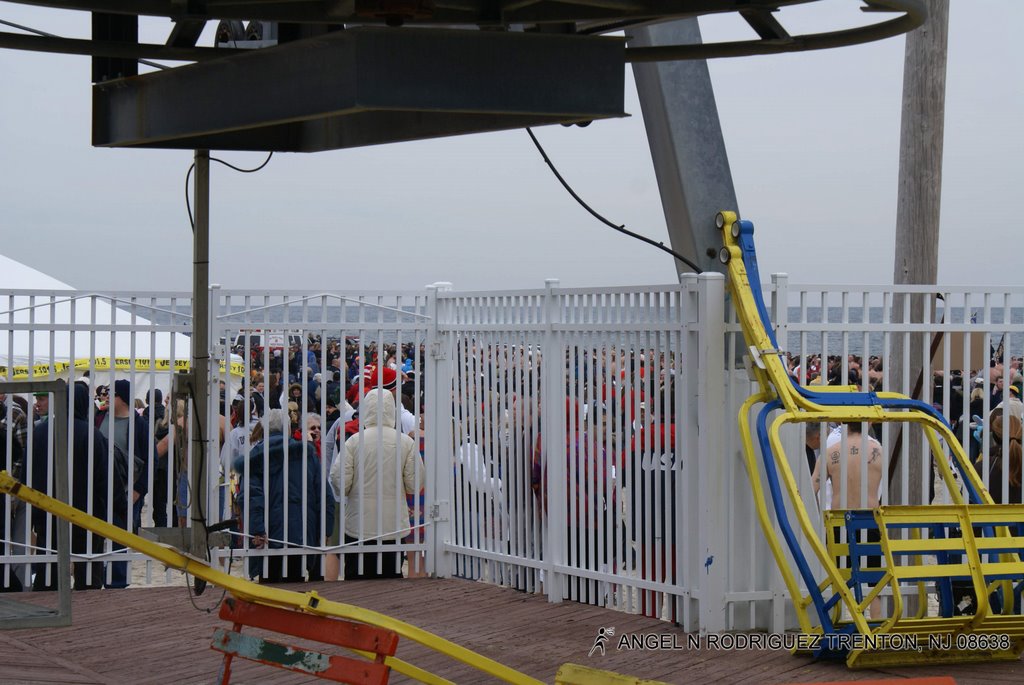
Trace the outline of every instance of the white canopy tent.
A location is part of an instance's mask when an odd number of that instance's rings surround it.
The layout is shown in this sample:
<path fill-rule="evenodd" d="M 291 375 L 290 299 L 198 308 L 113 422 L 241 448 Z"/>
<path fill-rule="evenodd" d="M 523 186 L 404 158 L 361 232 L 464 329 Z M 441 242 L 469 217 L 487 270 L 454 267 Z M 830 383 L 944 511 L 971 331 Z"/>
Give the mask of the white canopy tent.
<path fill-rule="evenodd" d="M 28 266 L 0 254 L 0 379 L 57 378 L 76 380 L 88 375 L 94 384 L 110 385 L 114 377 L 131 379 L 135 398 L 144 398 L 151 387 L 168 392 L 174 372 L 189 368 L 190 338 L 183 331 L 190 329 L 191 317 L 183 308 L 190 304 L 189 296 L 183 293 L 168 309 L 169 296 L 163 295 L 160 299 L 83 292 Z M 155 323 L 152 317 L 159 311 L 166 323 Z"/>

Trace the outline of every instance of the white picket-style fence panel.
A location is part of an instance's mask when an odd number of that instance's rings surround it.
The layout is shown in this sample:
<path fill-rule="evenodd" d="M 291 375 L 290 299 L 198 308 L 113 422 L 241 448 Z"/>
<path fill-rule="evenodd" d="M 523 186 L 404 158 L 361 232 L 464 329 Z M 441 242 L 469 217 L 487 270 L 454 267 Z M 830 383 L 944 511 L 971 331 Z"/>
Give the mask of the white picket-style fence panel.
<path fill-rule="evenodd" d="M 314 530 L 345 525 L 347 500 L 343 496 L 330 516 L 327 381 L 331 379 L 327 343 L 349 343 L 361 349 L 354 371 L 359 377 L 372 362 L 365 348 L 415 350 L 415 371 L 408 387 L 423 490 L 387 516 L 408 521 L 413 530 L 393 547 L 431 574 L 480 580 L 563 601 L 587 602 L 676 621 L 687 630 L 782 630 L 792 625 L 792 612 L 758 522 L 737 436 L 736 412 L 754 388 L 742 364 L 745 347 L 719 275 L 684 275 L 679 285 L 605 288 L 562 288 L 556 280 L 539 289 L 501 292 L 458 292 L 441 283 L 416 293 L 211 291 L 212 405 L 206 426 L 218 425 L 222 381 L 225 404 L 254 402 L 256 366 L 265 372 L 262 402 L 271 405 L 270 369 L 299 382 L 299 423 L 319 417 L 323 437 L 315 497 L 304 480 L 303 506 L 316 501 Z M 836 356 L 836 381 L 869 388 L 871 357 L 903 370 L 895 377 L 882 373 L 881 388 L 909 393 L 916 384 L 909 371 L 914 355 L 925 360 L 923 391 L 954 422 L 964 443 L 972 440 L 971 414 L 985 419 L 976 447 L 983 477 L 987 479 L 994 451 L 989 426 L 999 382 L 1008 393 L 1024 350 L 1024 288 L 950 288 L 914 287 L 794 286 L 778 274 L 764 287 L 780 342 L 806 379 L 817 357 L 822 370 Z M 190 298 L 182 293 L 86 294 L 73 292 L 13 291 L 0 294 L 0 362 L 3 380 L 80 376 L 87 369 L 96 386 L 111 363 L 141 399 L 150 386 L 170 391 L 173 373 L 189 360 Z M 187 440 L 172 441 L 170 462 L 183 475 L 205 463 L 210 490 L 202 496 L 210 522 L 231 515 L 229 485 L 233 462 L 242 463 L 236 514 L 250 524 L 252 497 L 245 484 L 255 463 L 266 473 L 270 457 L 249 434 L 251 419 L 235 449 L 199 458 Z M 345 540 L 311 539 L 304 519 L 304 544 L 257 548 L 242 534 L 234 550 L 212 550 L 212 557 L 243 558 L 265 573 L 273 556 L 305 556 L 319 570 L 328 554 L 374 552 L 367 520 Z M 174 472 L 149 469 L 144 525 L 153 520 L 155 492 L 161 491 L 162 518 L 193 525 L 183 507 L 193 495 Z M 2 581 L 27 561 L 52 561 L 56 556 L 24 547 L 30 515 L 3 520 Z M 804 428 L 784 433 L 787 455 L 811 520 L 822 519 L 803 445 Z M 925 457 L 918 443 L 908 437 L 895 452 L 901 486 L 892 500 L 886 474 L 882 502 L 906 500 L 909 463 Z M 127 559 L 145 570 L 136 582 L 156 582 L 160 572 L 142 556 L 108 549 L 96 560 Z M 887 424 L 879 433 L 888 467 L 900 426 Z M 1004 502 L 1022 495 L 1005 472 L 992 488 Z M 14 430 L 6 432 L 4 468 L 12 468 Z M 16 411 L 8 401 L 2 417 L 13 426 Z M 320 372 L 320 395 L 305 381 Z M 1004 403 L 1000 412 L 1014 413 L 1018 405 Z M 988 370 L 993 349 L 1001 365 Z"/>

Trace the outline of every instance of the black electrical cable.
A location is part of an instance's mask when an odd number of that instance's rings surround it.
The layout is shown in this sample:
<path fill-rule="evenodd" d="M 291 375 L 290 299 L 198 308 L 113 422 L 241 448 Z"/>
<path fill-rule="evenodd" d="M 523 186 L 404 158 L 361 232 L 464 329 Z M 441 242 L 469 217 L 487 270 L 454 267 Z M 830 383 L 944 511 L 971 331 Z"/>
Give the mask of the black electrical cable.
<path fill-rule="evenodd" d="M 220 597 L 212 608 L 203 608 L 198 606 L 195 601 L 195 596 L 200 594 L 206 583 L 196 578 L 197 586 L 195 594 L 186 572 L 186 584 L 191 604 L 197 610 L 211 613 L 216 610 L 224 600 L 227 591 L 225 587 Z M 208 525 L 201 498 L 197 500 L 199 512 L 199 518 L 192 517 L 192 522 L 202 526 L 207 539 L 210 533 L 220 529 L 226 522 L 212 526 Z M 255 168 L 247 169 L 236 166 L 218 158 L 211 157 L 210 161 L 217 162 L 235 171 L 242 173 L 255 173 L 265 168 L 275 154 L 271 151 L 263 162 Z M 189 191 L 189 185 L 192 173 L 196 169 L 193 161 L 187 172 L 185 182 L 185 199 L 190 225 L 194 233 L 195 224 L 192 212 Z M 205 432 L 194 402 L 190 405 L 195 418 L 200 443 L 204 442 L 204 436 Z M 205 470 L 205 455 L 200 451 L 197 468 Z M 233 561 L 233 547 L 229 547 L 228 573 L 230 574 Z M 207 544 L 206 558 L 212 561 L 212 552 Z M 191 499 L 195 494 L 190 492 L 191 488 L 187 487 Z"/>
<path fill-rule="evenodd" d="M 259 171 L 267 165 L 275 152 L 272 151 L 268 153 L 267 158 L 258 166 L 250 169 L 246 169 L 238 167 L 218 158 L 210 158 L 210 161 L 217 162 L 231 169 L 241 173 L 254 173 Z"/>
<path fill-rule="evenodd" d="M 209 534 L 229 526 L 231 522 L 222 522 L 213 526 L 208 525 L 206 513 L 203 509 L 203 501 L 201 496 L 196 501 L 199 517 L 192 517 L 193 524 L 201 525 L 204 530 L 204 536 L 207 540 L 206 560 L 212 561 L 212 551 L 209 545 Z M 206 581 L 198 578 L 194 579 L 197 585 L 193 594 L 193 586 L 189 579 L 189 574 L 185 571 L 185 579 L 191 604 L 196 610 L 211 613 L 219 608 L 226 595 L 228 589 L 224 588 L 220 597 L 214 606 L 210 608 L 199 607 L 195 601 L 195 596 L 202 594 L 206 586 Z M 191 406 L 192 414 L 195 419 L 199 442 L 203 444 L 205 431 L 195 402 L 186 402 Z M 199 450 L 196 467 L 202 472 L 206 469 L 204 450 Z M 233 547 L 229 547 L 228 574 L 230 575 L 233 558 Z M 190 485 L 186 483 L 190 501 L 196 496 L 192 493 Z"/>
<path fill-rule="evenodd" d="M 202 423 L 203 419 L 199 414 L 196 401 L 188 402 L 195 421 L 196 428 L 198 434 L 197 439 L 200 444 L 205 444 L 205 431 Z M 209 531 L 208 527 L 206 514 L 203 508 L 203 498 L 199 497 L 196 501 L 199 518 L 192 517 L 194 523 L 200 523 L 204 529 L 204 536 L 208 536 Z M 205 459 L 205 450 L 200 449 L 197 457 L 199 473 L 205 473 L 206 468 Z M 190 500 L 195 499 L 195 493 L 190 493 Z M 209 547 L 207 551 L 209 559 Z"/>
<path fill-rule="evenodd" d="M 218 610 L 225 598 L 227 591 L 226 587 L 222 588 L 222 593 L 215 604 L 211 607 L 201 607 L 196 603 L 195 598 L 198 593 L 193 593 L 192 585 L 189 581 L 189 574 L 185 572 L 186 587 L 188 588 L 188 593 L 190 602 L 195 610 L 209 614 Z M 233 547 L 229 547 L 229 556 L 227 570 L 227 574 L 231 575 L 231 568 L 233 564 Z"/>
<path fill-rule="evenodd" d="M 651 245 L 669 254 L 694 270 L 698 274 L 703 272 L 696 264 L 686 257 L 666 246 L 662 242 L 656 241 L 626 229 L 624 225 L 617 225 L 600 214 L 586 203 L 571 187 L 558 171 L 535 136 L 530 128 L 526 128 L 527 132 L 543 158 L 557 179 L 570 195 L 585 209 L 598 220 L 617 231 Z"/>
<path fill-rule="evenodd" d="M 218 158 L 210 158 L 210 161 L 219 163 L 231 169 L 241 173 L 254 173 L 263 169 L 270 161 L 274 153 L 272 150 L 263 162 L 259 166 L 249 169 L 245 169 L 238 167 Z M 185 195 L 186 207 L 191 227 L 194 233 L 195 226 L 191 206 L 189 192 L 189 183 L 192 173 L 196 167 L 194 163 L 190 166 L 186 175 L 185 184 Z"/>

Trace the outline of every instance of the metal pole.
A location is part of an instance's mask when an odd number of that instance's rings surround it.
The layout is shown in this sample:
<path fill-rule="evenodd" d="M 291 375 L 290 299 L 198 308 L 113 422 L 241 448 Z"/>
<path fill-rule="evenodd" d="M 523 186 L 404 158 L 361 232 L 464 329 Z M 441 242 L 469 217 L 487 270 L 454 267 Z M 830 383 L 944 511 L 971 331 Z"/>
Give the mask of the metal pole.
<path fill-rule="evenodd" d="M 209 366 L 209 150 L 195 150 L 195 193 L 195 217 L 193 249 L 193 332 L 191 340 L 191 370 L 193 410 L 190 416 L 190 436 L 194 461 L 191 476 L 191 515 L 192 521 L 190 553 L 205 560 L 207 549 L 206 519 L 208 514 L 205 510 L 207 486 L 206 472 L 210 457 L 209 443 L 214 426 L 203 424 L 209 420 L 210 395 Z"/>
<path fill-rule="evenodd" d="M 74 408 L 74 391 L 72 386 L 70 395 L 65 381 L 57 380 L 57 391 L 50 395 L 52 399 L 50 404 L 54 419 L 53 446 L 56 497 L 63 502 L 70 503 L 68 437 L 69 415 L 73 416 Z M 57 524 L 58 574 L 59 608 L 54 625 L 71 625 L 71 598 L 70 523 L 61 519 Z"/>

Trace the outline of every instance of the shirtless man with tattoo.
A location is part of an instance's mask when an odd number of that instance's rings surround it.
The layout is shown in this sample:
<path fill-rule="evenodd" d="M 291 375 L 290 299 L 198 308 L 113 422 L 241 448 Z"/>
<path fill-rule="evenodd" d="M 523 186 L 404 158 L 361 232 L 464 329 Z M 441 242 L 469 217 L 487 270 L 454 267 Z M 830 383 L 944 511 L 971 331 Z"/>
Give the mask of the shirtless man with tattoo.
<path fill-rule="evenodd" d="M 819 459 L 811 479 L 816 496 L 820 486 L 822 464 L 825 460 L 826 478 L 832 481 L 831 509 L 872 509 L 879 506 L 879 486 L 882 476 L 883 462 L 881 444 L 871 436 L 862 434 L 861 422 L 849 422 L 845 424 L 847 433 L 845 443 L 841 440 L 829 445 L 825 459 Z M 881 556 L 871 555 L 861 559 L 861 567 L 881 568 Z M 868 529 L 862 532 L 861 542 L 874 543 L 880 540 L 878 529 Z M 870 605 L 870 616 L 874 619 L 881 618 L 881 601 L 877 597 Z M 842 471 L 844 461 L 846 472 L 845 488 L 841 486 Z M 862 493 L 863 471 L 866 467 L 866 493 Z M 848 559 L 846 565 L 851 565 Z"/>
<path fill-rule="evenodd" d="M 845 424 L 847 432 L 845 461 L 846 465 L 846 473 L 845 504 L 842 500 L 844 489 L 840 485 L 843 457 L 841 440 L 829 446 L 826 458 L 826 478 L 832 480 L 832 499 L 829 509 L 848 509 L 875 508 L 879 506 L 878 493 L 882 475 L 882 447 L 874 437 L 861 435 L 861 422 L 851 422 Z M 822 460 L 818 459 L 812 478 L 815 494 L 820 487 Z M 867 498 L 861 499 L 862 471 L 865 461 L 867 470 Z"/>

